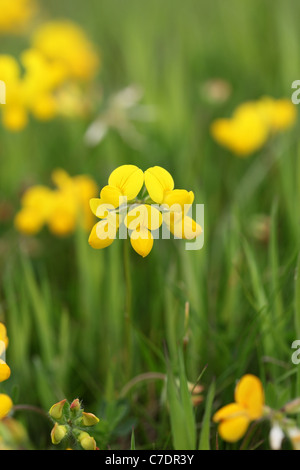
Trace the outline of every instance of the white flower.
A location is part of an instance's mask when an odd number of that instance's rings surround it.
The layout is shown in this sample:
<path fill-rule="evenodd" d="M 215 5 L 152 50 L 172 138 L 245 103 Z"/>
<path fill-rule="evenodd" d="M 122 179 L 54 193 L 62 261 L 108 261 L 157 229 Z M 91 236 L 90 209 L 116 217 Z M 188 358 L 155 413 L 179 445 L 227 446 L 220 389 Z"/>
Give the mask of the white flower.
<path fill-rule="evenodd" d="M 282 429 L 278 423 L 274 423 L 271 429 L 269 437 L 270 443 L 272 450 L 277 450 L 281 449 L 281 447 L 282 441 L 284 437 L 284 433 Z"/>

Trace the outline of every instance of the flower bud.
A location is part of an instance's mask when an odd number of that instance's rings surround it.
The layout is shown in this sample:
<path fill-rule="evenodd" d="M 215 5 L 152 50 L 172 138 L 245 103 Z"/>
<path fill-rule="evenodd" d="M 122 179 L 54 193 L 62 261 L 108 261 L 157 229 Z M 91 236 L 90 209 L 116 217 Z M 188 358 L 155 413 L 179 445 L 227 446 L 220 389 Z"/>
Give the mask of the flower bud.
<path fill-rule="evenodd" d="M 81 432 L 78 437 L 78 441 L 79 441 L 84 450 L 96 450 L 96 443 L 94 438 L 90 436 L 87 432 Z"/>
<path fill-rule="evenodd" d="M 77 398 L 73 400 L 70 406 L 70 410 L 77 411 L 81 410 L 80 409 L 80 402 L 78 398 Z"/>
<path fill-rule="evenodd" d="M 99 420 L 94 414 L 90 413 L 83 412 L 82 415 L 82 422 L 84 426 L 92 426 L 96 425 L 99 421 Z"/>
<path fill-rule="evenodd" d="M 50 408 L 49 413 L 52 418 L 56 420 L 57 420 L 61 419 L 64 406 L 67 400 L 65 399 L 55 404 Z"/>
<path fill-rule="evenodd" d="M 67 427 L 64 425 L 59 425 L 56 422 L 51 432 L 51 440 L 54 445 L 58 444 L 63 440 L 66 435 L 68 431 Z"/>

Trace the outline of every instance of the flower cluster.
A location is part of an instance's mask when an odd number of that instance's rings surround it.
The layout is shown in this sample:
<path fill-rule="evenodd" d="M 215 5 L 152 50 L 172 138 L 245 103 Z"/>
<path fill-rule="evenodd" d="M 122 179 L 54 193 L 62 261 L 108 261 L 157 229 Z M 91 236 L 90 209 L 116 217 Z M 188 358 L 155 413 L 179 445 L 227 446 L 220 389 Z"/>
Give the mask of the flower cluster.
<path fill-rule="evenodd" d="M 23 30 L 34 15 L 37 9 L 36 0 L 0 0 L 0 34 L 4 34 L 11 33 L 16 34 Z"/>
<path fill-rule="evenodd" d="M 296 108 L 290 100 L 286 99 L 274 99 L 270 97 L 264 97 L 258 100 L 246 102 L 238 106 L 235 110 L 231 118 L 223 118 L 215 120 L 212 124 L 211 129 L 211 133 L 214 139 L 221 145 L 227 148 L 239 157 L 245 157 L 262 148 L 272 134 L 285 130 L 290 127 L 295 123 L 296 117 Z"/>
<path fill-rule="evenodd" d="M 46 224 L 53 235 L 64 236 L 70 234 L 80 225 L 86 230 L 90 230 L 93 224 L 94 220 L 93 216 L 90 211 L 89 204 L 90 199 L 97 194 L 97 187 L 95 183 L 89 176 L 81 175 L 71 177 L 63 169 L 56 169 L 52 175 L 52 179 L 56 186 L 55 190 L 42 185 L 33 186 L 26 190 L 21 199 L 21 210 L 16 214 L 14 222 L 18 231 L 27 235 L 33 235 L 38 233 Z"/>
<path fill-rule="evenodd" d="M 48 121 L 59 115 L 84 115 L 89 106 L 84 89 L 96 75 L 99 65 L 99 57 L 93 45 L 87 38 L 84 32 L 77 24 L 65 20 L 42 23 L 34 32 L 30 41 L 30 47 L 22 53 L 19 60 L 12 55 L 4 54 L 0 55 L 0 80 L 6 83 L 6 104 L 2 108 L 2 120 L 4 127 L 12 131 L 20 131 L 26 127 L 30 115 L 41 121 Z"/>
<path fill-rule="evenodd" d="M 6 380 L 10 377 L 11 373 L 10 367 L 7 364 L 5 360 L 5 354 L 9 341 L 7 335 L 7 331 L 5 325 L 2 323 L 0 323 L 0 383 Z M 13 405 L 11 398 L 6 394 L 0 392 L 0 420 L 6 417 L 10 411 Z"/>
<path fill-rule="evenodd" d="M 279 410 L 274 410 L 265 404 L 265 396 L 263 386 L 259 378 L 251 374 L 246 374 L 240 379 L 236 385 L 234 393 L 234 402 L 224 406 L 215 413 L 213 417 L 213 421 L 218 424 L 218 431 L 221 438 L 230 443 L 236 442 L 244 436 L 248 429 L 251 422 L 258 421 L 262 419 L 268 420 L 271 426 L 269 437 L 270 445 L 273 450 L 277 450 L 281 448 L 282 442 L 286 435 L 294 450 L 300 450 L 300 430 L 297 426 L 297 421 L 291 418 L 291 415 L 297 415 L 300 411 L 300 399 L 298 398 L 286 404 Z"/>
<path fill-rule="evenodd" d="M 255 375 L 247 374 L 237 383 L 234 395 L 234 402 L 223 407 L 214 414 L 213 421 L 219 423 L 218 430 L 221 437 L 228 442 L 234 442 L 238 440 L 244 435 L 248 428 L 251 421 L 259 419 L 263 416 L 264 406 L 264 392 L 261 382 Z"/>
<path fill-rule="evenodd" d="M 176 238 L 193 239 L 199 236 L 202 232 L 201 226 L 187 215 L 194 200 L 194 192 L 181 189 L 174 189 L 174 180 L 168 171 L 159 166 L 151 167 L 144 172 L 135 165 L 122 165 L 114 170 L 109 177 L 107 185 L 103 187 L 100 193 L 100 198 L 91 198 L 90 205 L 92 211 L 101 221 L 94 225 L 90 234 L 89 243 L 94 249 L 101 249 L 112 244 L 122 223 L 125 230 L 124 239 L 129 231 L 131 244 L 134 250 L 143 257 L 147 256 L 152 249 L 154 241 L 153 232 L 158 230 L 164 223 L 167 228 Z"/>
<path fill-rule="evenodd" d="M 99 420 L 94 414 L 85 412 L 80 403 L 79 398 L 73 400 L 71 404 L 65 399 L 53 405 L 49 410 L 49 414 L 54 423 L 51 433 L 51 440 L 54 445 L 60 444 L 63 440 L 67 440 L 69 445 L 74 446 L 78 446 L 82 449 L 87 450 L 98 450 L 95 439 L 86 430 L 97 424 Z M 71 445 L 69 442 L 71 439 Z"/>

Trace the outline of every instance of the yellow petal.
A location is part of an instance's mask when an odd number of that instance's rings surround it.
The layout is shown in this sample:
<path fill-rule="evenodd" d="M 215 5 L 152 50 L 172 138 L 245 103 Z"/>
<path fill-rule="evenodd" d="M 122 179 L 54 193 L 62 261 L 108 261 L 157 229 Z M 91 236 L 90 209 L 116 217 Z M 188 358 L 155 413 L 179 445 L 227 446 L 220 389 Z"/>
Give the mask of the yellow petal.
<path fill-rule="evenodd" d="M 163 217 L 164 221 L 175 238 L 191 240 L 200 236 L 203 230 L 201 226 L 189 216 L 185 216 L 180 213 L 165 213 Z"/>
<path fill-rule="evenodd" d="M 250 423 L 250 419 L 247 413 L 242 406 L 236 403 L 230 403 L 217 411 L 213 417 L 214 422 L 220 423 L 218 429 L 220 436 L 225 440 L 229 442 L 234 442 L 238 440 L 243 436 L 247 429 Z"/>
<path fill-rule="evenodd" d="M 252 420 L 258 419 L 262 416 L 264 403 L 264 392 L 262 384 L 259 378 L 251 374 L 247 374 L 242 377 L 236 386 L 235 391 L 235 400 L 238 404 L 243 406 L 247 411 L 249 415 Z"/>
<path fill-rule="evenodd" d="M 116 237 L 117 231 L 117 226 L 112 223 L 109 220 L 105 219 L 94 225 L 91 232 L 88 240 L 90 245 L 95 249 L 101 249 L 107 247 L 112 244 Z"/>
<path fill-rule="evenodd" d="M 135 230 L 138 228 L 146 228 L 150 230 L 156 230 L 161 226 L 162 222 L 162 215 L 160 211 L 155 207 L 147 204 L 145 205 L 138 205 L 130 210 L 125 218 L 124 222 L 127 228 L 131 230 Z"/>
<path fill-rule="evenodd" d="M 4 394 L 0 394 L 0 419 L 3 419 L 10 411 L 13 405 L 13 403 L 11 399 L 8 395 Z"/>
<path fill-rule="evenodd" d="M 127 199 L 119 188 L 115 186 L 107 185 L 102 189 L 100 194 L 100 198 L 103 202 L 103 203 L 111 205 L 115 208 L 117 208 L 123 204 L 126 203 Z"/>
<path fill-rule="evenodd" d="M 183 210 L 186 214 L 194 201 L 194 193 L 191 191 L 176 189 L 166 193 L 163 200 L 163 205 L 166 205 L 169 209 L 170 210 L 176 212 L 181 211 Z"/>
<path fill-rule="evenodd" d="M 126 196 L 129 201 L 133 199 L 137 196 L 141 189 L 143 185 L 144 181 L 144 175 L 143 171 L 134 165 L 122 165 L 114 170 L 111 174 L 109 178 L 108 183 L 110 186 L 114 186 L 120 190 L 122 194 Z"/>
<path fill-rule="evenodd" d="M 133 248 L 140 256 L 145 257 L 149 254 L 152 249 L 153 245 L 153 237 L 151 233 L 148 229 L 144 228 L 140 229 L 138 229 L 132 232 L 132 233 L 130 237 L 131 244 Z"/>
<path fill-rule="evenodd" d="M 174 188 L 174 181 L 172 177 L 168 171 L 161 167 L 156 166 L 148 169 L 145 173 L 145 184 L 149 194 L 150 198 L 155 202 L 159 203 L 159 204 L 163 202 L 164 196 L 167 191 L 172 191 Z"/>
<path fill-rule="evenodd" d="M 6 347 L 7 349 L 8 343 L 7 330 L 5 325 L 1 322 L 0 323 L 0 341 L 4 342 L 5 349 Z"/>
<path fill-rule="evenodd" d="M 93 198 L 89 201 L 90 203 L 90 207 L 93 214 L 102 219 L 102 218 L 106 218 L 108 215 L 109 211 L 113 211 L 115 208 L 112 204 L 104 203 L 102 199 L 97 198 Z"/>
<path fill-rule="evenodd" d="M 235 418 L 224 420 L 218 427 L 218 431 L 222 439 L 228 442 L 232 443 L 237 441 L 243 437 L 247 430 L 250 422 L 249 418 L 245 415 L 246 416 L 239 416 Z"/>
<path fill-rule="evenodd" d="M 11 371 L 8 365 L 2 360 L 0 360 L 0 382 L 2 382 L 6 380 L 10 377 L 11 373 Z"/>

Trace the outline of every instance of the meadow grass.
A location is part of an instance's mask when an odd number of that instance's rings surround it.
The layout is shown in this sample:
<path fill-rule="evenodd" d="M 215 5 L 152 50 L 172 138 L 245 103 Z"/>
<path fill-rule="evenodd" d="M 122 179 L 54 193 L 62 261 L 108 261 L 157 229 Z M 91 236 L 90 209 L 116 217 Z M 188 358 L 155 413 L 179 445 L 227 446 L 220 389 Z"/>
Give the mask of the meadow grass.
<path fill-rule="evenodd" d="M 119 240 L 105 250 L 95 251 L 87 244 L 87 234 L 79 230 L 67 239 L 55 238 L 45 231 L 32 239 L 17 234 L 10 219 L 1 225 L 1 318 L 6 324 L 10 341 L 7 356 L 13 374 L 4 387 L 16 403 L 35 405 L 47 411 L 55 401 L 80 397 L 85 405 L 100 418 L 97 435 L 100 448 L 205 449 L 251 447 L 268 448 L 268 430 L 263 428 L 248 435 L 244 443 L 230 445 L 218 440 L 210 417 L 218 408 L 232 401 L 235 381 L 245 373 L 253 373 L 262 379 L 268 404 L 279 409 L 287 400 L 300 396 L 300 367 L 291 362 L 291 342 L 300 338 L 299 211 L 300 198 L 298 124 L 291 130 L 275 138 L 261 151 L 247 159 L 239 159 L 216 144 L 210 136 L 209 127 L 214 118 L 228 115 L 241 102 L 263 96 L 290 97 L 292 80 L 298 79 L 300 34 L 297 22 L 300 5 L 295 1 L 236 0 L 186 1 L 91 0 L 85 8 L 78 0 L 59 2 L 49 0 L 46 5 L 50 16 L 70 18 L 82 25 L 99 47 L 102 62 L 99 80 L 105 97 L 135 82 L 144 89 L 143 103 L 154 106 L 156 112 L 154 121 L 136 124 L 144 139 L 137 148 L 131 146 L 112 130 L 95 149 L 87 149 L 82 139 L 88 123 L 63 120 L 45 124 L 32 121 L 24 132 L 16 135 L 0 128 L 1 200 L 17 211 L 22 189 L 30 183 L 49 184 L 51 171 L 58 166 L 72 174 L 89 173 L 101 188 L 112 170 L 119 165 L 130 163 L 144 169 L 158 164 L 171 172 L 178 186 L 195 191 L 195 202 L 205 204 L 204 248 L 199 251 L 187 251 L 181 240 L 157 240 L 149 257 L 141 260 L 131 248 L 128 240 Z M 18 411 L 17 416 L 24 421 L 37 448 L 49 446 L 49 423 L 40 416 Z M 233 93 L 225 103 L 209 103 L 201 93 L 203 84 L 211 78 L 222 78 L 230 83 Z M 252 227 L 253 217 L 262 214 L 268 218 L 268 233 L 264 241 L 254 237 Z M 203 384 L 203 401 L 194 408 L 191 402 L 186 382 Z M 0 45 L 1 52 L 16 51 L 24 46 L 21 40 L 5 38 Z"/>

